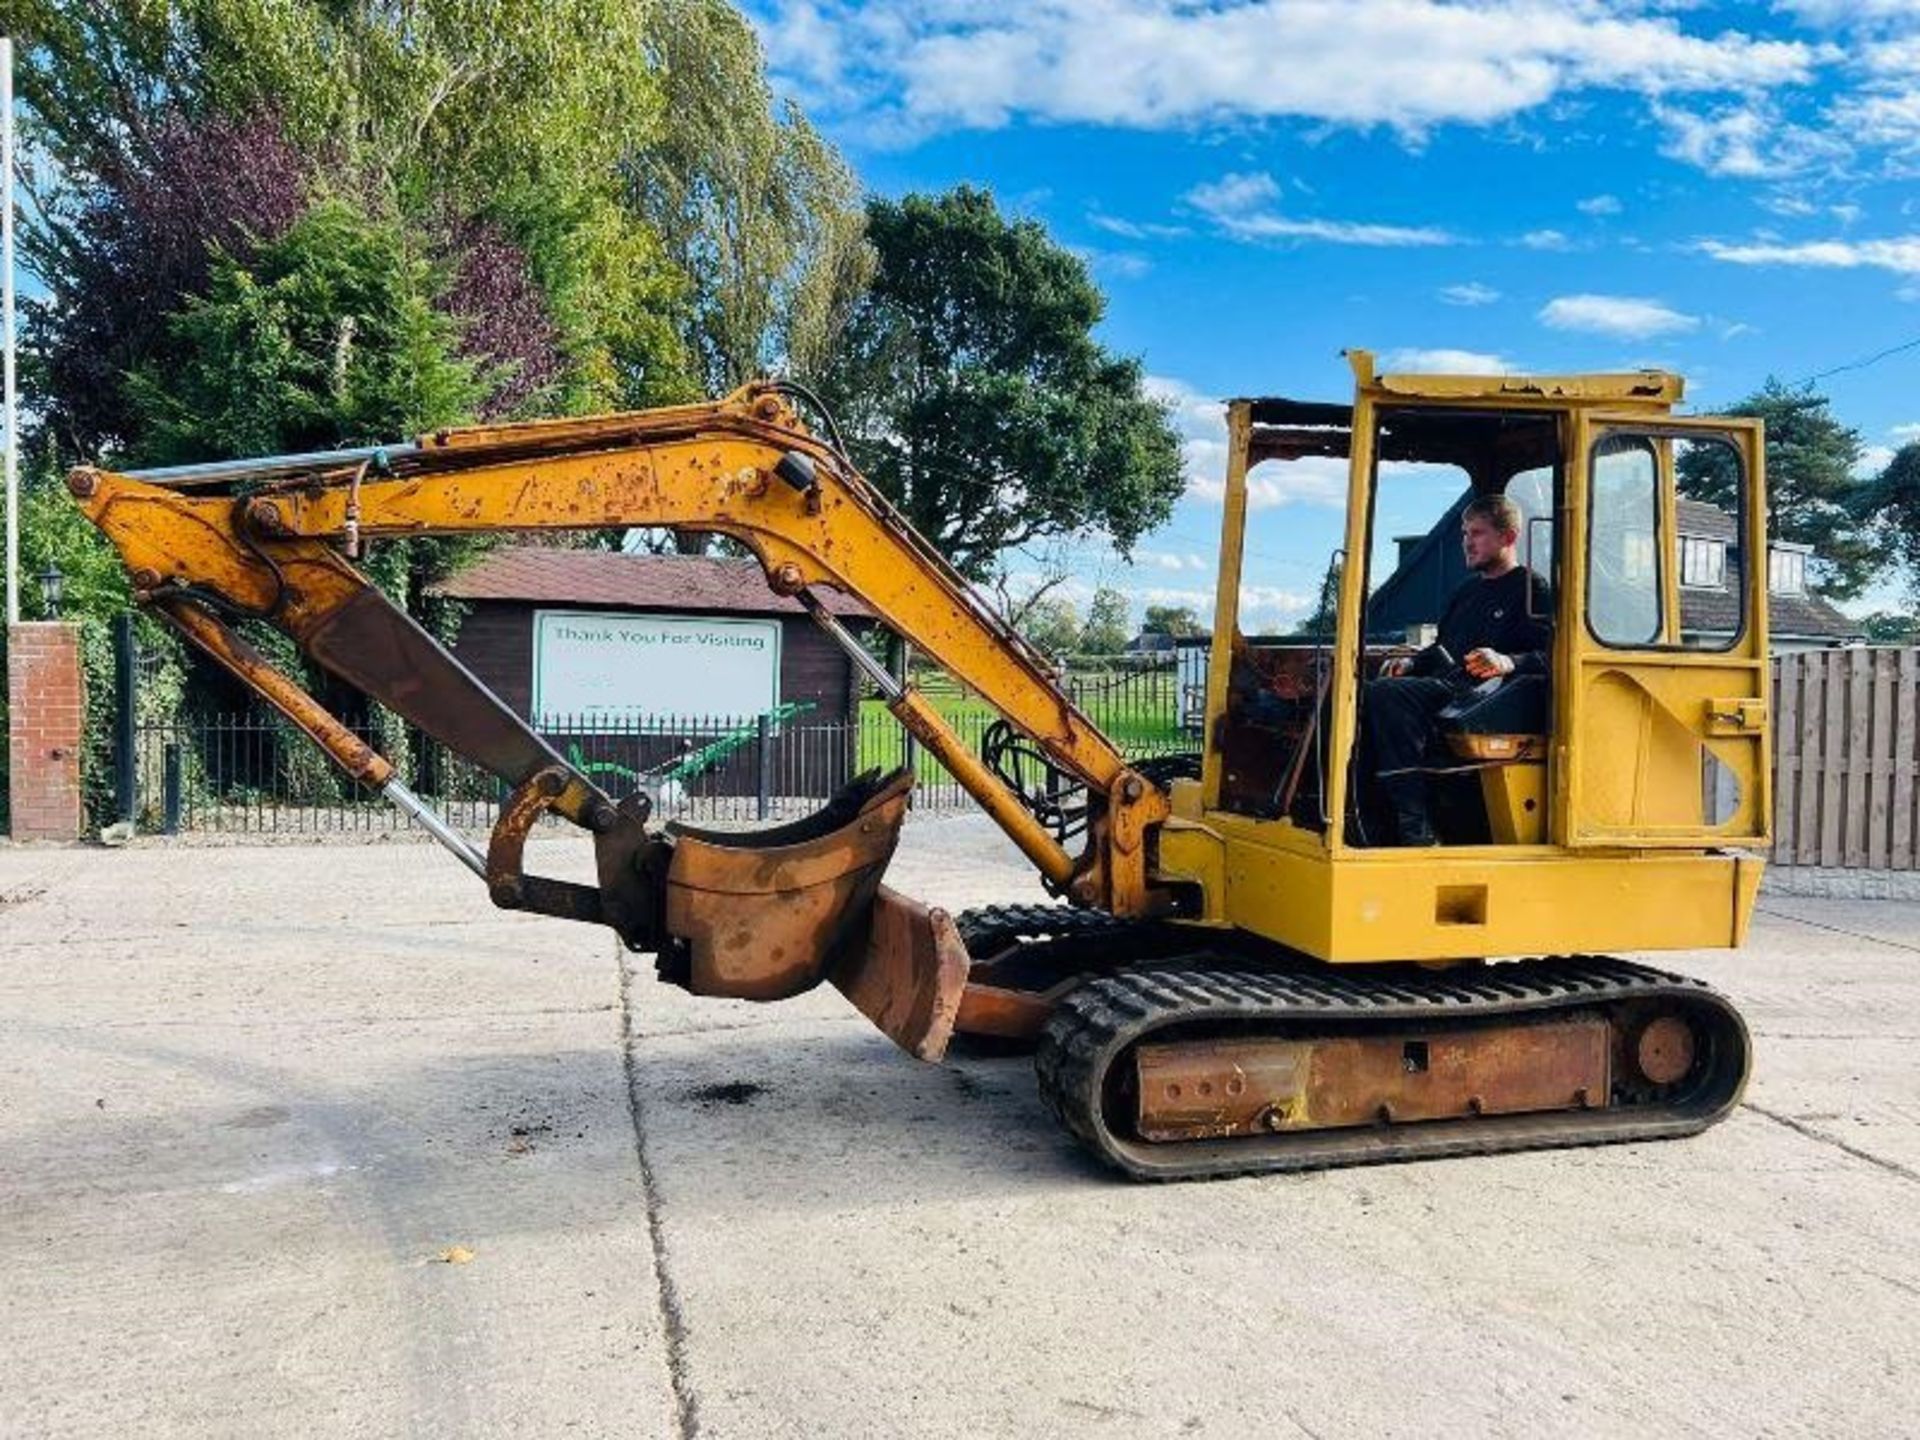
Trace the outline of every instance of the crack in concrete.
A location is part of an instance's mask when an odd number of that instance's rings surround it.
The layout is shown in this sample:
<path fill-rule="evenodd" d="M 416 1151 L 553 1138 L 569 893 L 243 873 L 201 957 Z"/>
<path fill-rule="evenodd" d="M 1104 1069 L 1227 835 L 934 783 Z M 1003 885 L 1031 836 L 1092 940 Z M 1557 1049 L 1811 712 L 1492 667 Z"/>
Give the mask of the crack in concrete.
<path fill-rule="evenodd" d="M 1825 1144 L 1910 1182 L 1920 1183 L 1920 1172 L 1898 1162 L 1887 1159 L 1819 1130 L 1792 1117 L 1745 1100 L 1742 1107 L 1816 1142 Z"/>
<path fill-rule="evenodd" d="M 657 1176 L 648 1152 L 635 1049 L 636 1045 L 631 998 L 632 978 L 627 956 L 616 941 L 615 958 L 619 980 L 622 1058 L 636 1157 L 647 1214 L 648 1232 L 657 1285 L 657 1302 L 667 1349 L 666 1361 L 675 1401 L 675 1434 L 678 1440 L 694 1440 L 700 1429 L 698 1399 L 689 1373 L 688 1332 L 678 1288 L 671 1272 Z"/>
<path fill-rule="evenodd" d="M 1919 945 L 1868 934 L 1829 924 L 1785 912 L 1756 907 L 1758 913 L 1847 937 L 1914 953 L 1920 953 Z"/>

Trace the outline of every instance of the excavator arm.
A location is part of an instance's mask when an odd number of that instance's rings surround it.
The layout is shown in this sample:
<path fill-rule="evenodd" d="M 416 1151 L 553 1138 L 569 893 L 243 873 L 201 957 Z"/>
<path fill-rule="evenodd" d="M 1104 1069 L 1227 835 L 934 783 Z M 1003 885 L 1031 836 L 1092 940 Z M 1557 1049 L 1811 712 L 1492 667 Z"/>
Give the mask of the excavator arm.
<path fill-rule="evenodd" d="M 564 759 L 350 563 L 368 541 L 407 536 L 650 526 L 727 534 L 757 556 L 775 593 L 796 597 L 870 675 L 894 715 L 1004 829 L 1058 893 L 1117 915 L 1148 915 L 1166 903 L 1149 879 L 1150 832 L 1167 814 L 1166 800 L 1062 693 L 1048 667 L 844 457 L 802 425 L 783 387 L 762 382 L 712 403 L 592 418 L 441 430 L 413 444 L 122 474 L 81 467 L 68 476 L 71 493 L 122 554 L 137 596 L 315 740 L 348 773 L 405 807 L 486 881 L 496 905 L 611 925 L 631 947 L 661 953 L 664 972 L 702 993 L 777 998 L 830 978 L 907 1048 L 931 1057 L 945 1045 L 966 967 L 950 921 L 879 886 L 904 810 L 909 777 L 863 782 L 808 821 L 747 837 L 651 830 L 643 794 L 615 801 Z M 993 707 L 1090 795 L 1087 846 L 1074 857 L 916 691 L 879 667 L 818 601 L 819 588 L 848 593 Z M 484 856 L 439 821 L 372 749 L 233 630 L 234 619 L 264 620 L 286 634 L 316 663 L 495 775 L 510 789 Z M 522 849 L 533 824 L 552 811 L 595 835 L 597 887 L 526 875 Z"/>

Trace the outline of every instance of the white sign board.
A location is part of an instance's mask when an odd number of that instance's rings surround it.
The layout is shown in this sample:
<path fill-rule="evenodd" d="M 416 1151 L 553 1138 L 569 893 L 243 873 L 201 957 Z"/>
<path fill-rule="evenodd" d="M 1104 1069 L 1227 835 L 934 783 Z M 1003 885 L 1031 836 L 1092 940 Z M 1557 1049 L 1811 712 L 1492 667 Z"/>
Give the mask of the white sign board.
<path fill-rule="evenodd" d="M 606 715 L 647 719 L 660 717 L 749 718 L 774 708 L 779 702 L 781 624 L 776 620 L 622 614 L 617 613 L 538 610 L 534 613 L 532 711 L 537 718 Z"/>

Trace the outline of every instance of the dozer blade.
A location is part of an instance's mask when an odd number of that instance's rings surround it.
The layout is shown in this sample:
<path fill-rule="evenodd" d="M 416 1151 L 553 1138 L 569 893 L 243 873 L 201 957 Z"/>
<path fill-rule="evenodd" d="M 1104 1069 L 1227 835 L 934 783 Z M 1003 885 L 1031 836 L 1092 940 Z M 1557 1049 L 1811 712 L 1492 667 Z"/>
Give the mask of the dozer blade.
<path fill-rule="evenodd" d="M 668 826 L 673 851 L 666 878 L 665 928 L 673 940 L 662 956 L 662 976 L 698 995 L 766 1001 L 789 998 L 829 979 L 890 1038 L 915 1057 L 933 1062 L 944 1055 L 965 985 L 969 960 L 948 914 L 892 892 L 879 883 L 896 846 L 913 777 L 903 770 L 887 777 L 862 776 L 814 816 L 775 829 L 733 833 Z"/>

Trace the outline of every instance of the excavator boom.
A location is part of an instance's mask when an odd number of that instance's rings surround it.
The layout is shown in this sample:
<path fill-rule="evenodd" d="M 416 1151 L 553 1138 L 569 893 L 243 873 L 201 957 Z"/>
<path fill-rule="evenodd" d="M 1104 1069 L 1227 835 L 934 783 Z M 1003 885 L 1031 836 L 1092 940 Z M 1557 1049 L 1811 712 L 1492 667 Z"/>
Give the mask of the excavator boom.
<path fill-rule="evenodd" d="M 651 834 L 643 795 L 618 803 L 563 758 L 349 562 L 367 544 L 398 536 L 660 526 L 724 533 L 754 552 L 776 593 L 797 597 L 879 686 L 891 711 L 1003 827 L 1057 892 L 1121 915 L 1152 908 L 1143 832 L 1166 814 L 1166 801 L 1062 693 L 1046 664 L 844 459 L 802 425 L 781 387 L 762 383 L 713 403 L 614 416 L 439 431 L 409 445 L 122 474 L 82 467 L 69 476 L 69 489 L 124 556 L 137 596 L 312 738 L 349 774 L 404 806 L 486 881 L 495 904 L 613 926 L 634 947 L 674 956 L 681 978 L 704 993 L 773 998 L 846 973 L 849 992 L 881 1011 L 924 990 L 912 1024 L 888 1029 L 910 1050 L 938 1053 L 965 975 L 941 923 L 878 886 L 905 807 L 906 781 L 867 782 L 810 822 L 753 837 Z M 1095 798 L 1087 848 L 1076 858 L 956 736 L 926 699 L 877 665 L 816 598 L 820 587 L 851 593 L 998 710 Z M 485 855 L 445 828 L 374 752 L 232 629 L 237 618 L 271 623 L 323 667 L 512 787 Z M 598 888 L 526 875 L 521 863 L 527 832 L 548 811 L 594 833 L 599 854 Z"/>

